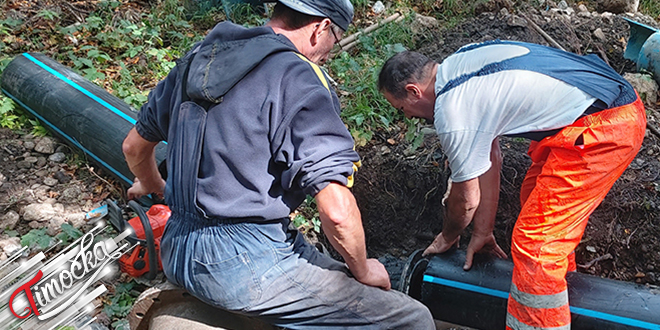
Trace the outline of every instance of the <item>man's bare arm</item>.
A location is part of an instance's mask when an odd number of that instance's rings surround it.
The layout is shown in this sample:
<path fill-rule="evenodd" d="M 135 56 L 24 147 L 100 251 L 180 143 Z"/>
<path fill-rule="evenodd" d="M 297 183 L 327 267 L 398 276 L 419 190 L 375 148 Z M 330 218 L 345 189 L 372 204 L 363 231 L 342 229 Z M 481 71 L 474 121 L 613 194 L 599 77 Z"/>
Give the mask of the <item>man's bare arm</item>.
<path fill-rule="evenodd" d="M 340 184 L 330 183 L 315 196 L 321 222 L 325 234 L 334 248 L 341 254 L 353 275 L 359 282 L 369 285 L 383 288 L 389 290 L 391 286 L 388 274 L 383 265 L 375 259 L 367 259 L 364 232 L 362 225 L 361 215 L 354 197 L 348 188 Z"/>
<path fill-rule="evenodd" d="M 155 147 L 158 143 L 149 141 L 140 136 L 136 129 L 132 128 L 123 142 L 122 149 L 129 168 L 136 178 L 134 183 L 128 191 L 128 199 L 138 198 L 144 195 L 155 193 L 162 196 L 164 191 L 165 182 L 159 173 L 155 157 Z"/>

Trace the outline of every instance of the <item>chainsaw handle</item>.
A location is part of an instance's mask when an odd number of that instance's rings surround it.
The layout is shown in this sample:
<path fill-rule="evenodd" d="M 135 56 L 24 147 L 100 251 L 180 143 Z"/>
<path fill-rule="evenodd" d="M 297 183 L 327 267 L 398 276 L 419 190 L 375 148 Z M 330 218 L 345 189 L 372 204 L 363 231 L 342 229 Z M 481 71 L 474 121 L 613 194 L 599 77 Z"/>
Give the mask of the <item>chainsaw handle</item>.
<path fill-rule="evenodd" d="M 148 217 L 143 207 L 133 200 L 128 202 L 129 207 L 134 211 L 135 211 L 139 218 L 143 227 L 145 234 L 145 239 L 147 247 L 149 264 L 149 272 L 145 277 L 149 280 L 153 280 L 156 276 L 158 268 L 158 262 L 157 258 L 155 245 L 155 241 L 152 228 Z"/>

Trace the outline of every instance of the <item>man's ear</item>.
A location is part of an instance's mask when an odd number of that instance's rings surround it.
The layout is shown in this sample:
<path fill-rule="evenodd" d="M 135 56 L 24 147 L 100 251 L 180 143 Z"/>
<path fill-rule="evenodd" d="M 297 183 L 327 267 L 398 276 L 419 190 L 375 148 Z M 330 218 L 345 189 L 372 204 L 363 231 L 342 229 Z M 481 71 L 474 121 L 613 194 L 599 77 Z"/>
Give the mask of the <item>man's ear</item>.
<path fill-rule="evenodd" d="M 327 18 L 325 18 L 319 22 L 314 23 L 314 27 L 313 32 L 311 38 L 312 44 L 314 45 L 319 42 L 320 38 L 323 33 L 328 33 L 325 29 L 329 29 L 331 24 L 331 20 Z"/>
<path fill-rule="evenodd" d="M 410 84 L 406 84 L 405 89 L 408 93 L 408 94 L 412 94 L 413 96 L 417 98 L 421 98 L 422 96 L 422 91 L 420 87 L 417 84 L 413 83 L 408 83 Z"/>

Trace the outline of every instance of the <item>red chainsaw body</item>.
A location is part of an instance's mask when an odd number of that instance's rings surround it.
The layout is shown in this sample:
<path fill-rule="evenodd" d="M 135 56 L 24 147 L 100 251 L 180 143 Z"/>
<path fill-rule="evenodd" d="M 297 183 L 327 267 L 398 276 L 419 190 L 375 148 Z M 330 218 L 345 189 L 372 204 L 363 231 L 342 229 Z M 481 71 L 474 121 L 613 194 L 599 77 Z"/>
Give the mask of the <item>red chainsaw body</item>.
<path fill-rule="evenodd" d="M 150 268 L 148 251 L 146 245 L 142 244 L 138 244 L 130 254 L 124 254 L 119 260 L 121 271 L 126 273 L 134 277 L 138 277 L 148 272 Z M 152 228 L 156 252 L 159 253 L 160 249 L 160 243 L 165 227 L 167 221 L 171 215 L 171 211 L 166 205 L 158 204 L 154 204 L 146 213 Z M 143 241 L 147 239 L 139 217 L 135 217 L 128 221 L 128 223 L 135 233 L 138 239 Z M 157 256 L 158 264 L 158 270 L 162 270 L 162 264 L 159 256 Z"/>

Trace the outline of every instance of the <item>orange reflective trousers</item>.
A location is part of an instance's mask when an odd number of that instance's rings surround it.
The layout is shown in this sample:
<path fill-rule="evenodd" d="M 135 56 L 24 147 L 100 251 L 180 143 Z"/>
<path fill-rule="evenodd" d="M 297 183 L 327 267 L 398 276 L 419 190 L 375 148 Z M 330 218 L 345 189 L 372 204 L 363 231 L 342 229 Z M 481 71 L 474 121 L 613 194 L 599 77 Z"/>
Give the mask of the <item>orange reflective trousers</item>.
<path fill-rule="evenodd" d="M 646 118 L 644 106 L 639 98 L 632 104 L 605 110 L 583 117 L 554 135 L 538 142 L 532 141 L 528 152 L 533 162 L 527 173 L 521 188 L 521 212 L 513 229 L 511 250 L 514 266 L 510 296 L 508 302 L 507 329 L 519 330 L 536 329 L 570 329 L 571 320 L 565 276 L 568 270 L 574 270 L 574 251 L 581 239 L 590 215 L 601 202 L 615 182 L 635 157 L 641 146 L 645 134 Z M 573 267 L 569 266 L 571 256 L 573 260 Z"/>

